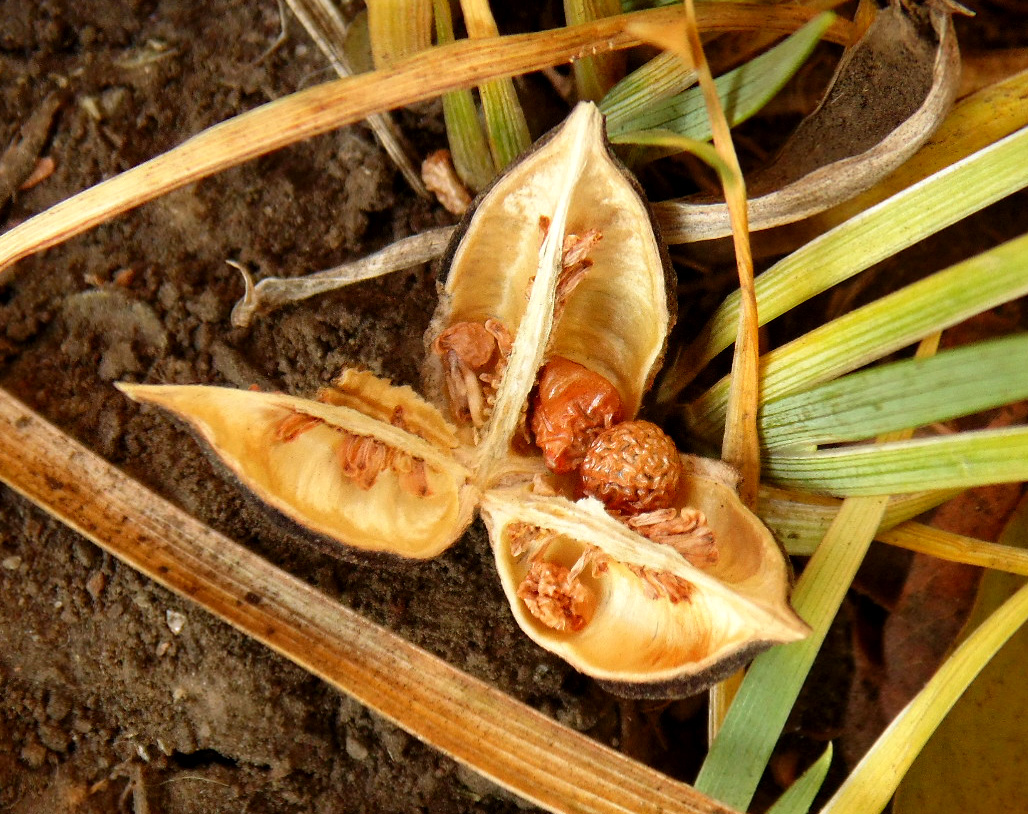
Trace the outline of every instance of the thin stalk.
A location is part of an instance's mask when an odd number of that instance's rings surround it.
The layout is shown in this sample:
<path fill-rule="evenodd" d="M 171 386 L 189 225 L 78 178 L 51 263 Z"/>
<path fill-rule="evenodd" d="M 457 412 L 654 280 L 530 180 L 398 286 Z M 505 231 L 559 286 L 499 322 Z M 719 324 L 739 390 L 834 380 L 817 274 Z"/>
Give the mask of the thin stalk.
<path fill-rule="evenodd" d="M 757 408 L 759 397 L 759 348 L 757 302 L 755 298 L 753 264 L 749 233 L 745 183 L 731 136 L 730 128 L 720 101 L 714 79 L 704 54 L 697 24 L 694 0 L 686 0 L 686 39 L 690 62 L 696 70 L 699 84 L 703 92 L 716 150 L 730 171 L 722 180 L 729 210 L 739 283 L 740 313 L 732 365 L 731 381 L 721 459 L 737 468 L 741 476 L 739 491 L 744 505 L 755 507 L 760 475 L 759 439 L 757 432 Z"/>

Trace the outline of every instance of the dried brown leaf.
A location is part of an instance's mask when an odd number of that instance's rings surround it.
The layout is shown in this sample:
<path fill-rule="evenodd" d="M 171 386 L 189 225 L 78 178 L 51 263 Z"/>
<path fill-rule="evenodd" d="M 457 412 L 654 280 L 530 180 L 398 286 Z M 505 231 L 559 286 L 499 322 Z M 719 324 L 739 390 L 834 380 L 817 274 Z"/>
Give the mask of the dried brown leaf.
<path fill-rule="evenodd" d="M 959 55 L 949 11 L 933 6 L 925 15 L 909 13 L 897 4 L 881 12 L 861 40 L 845 53 L 827 94 L 818 108 L 802 123 L 771 166 L 750 180 L 749 216 L 751 230 L 767 229 L 811 216 L 863 192 L 910 157 L 932 135 L 952 105 L 959 81 Z M 655 204 L 655 211 L 669 244 L 714 239 L 732 233 L 726 204 L 693 199 L 685 199 Z"/>

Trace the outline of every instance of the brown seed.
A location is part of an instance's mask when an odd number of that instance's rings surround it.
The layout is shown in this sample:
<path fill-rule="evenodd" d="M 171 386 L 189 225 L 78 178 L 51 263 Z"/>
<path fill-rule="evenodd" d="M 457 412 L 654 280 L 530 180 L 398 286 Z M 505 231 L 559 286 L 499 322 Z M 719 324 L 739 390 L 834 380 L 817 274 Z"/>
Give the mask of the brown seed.
<path fill-rule="evenodd" d="M 580 468 L 581 486 L 583 494 L 598 498 L 613 512 L 630 515 L 672 507 L 682 476 L 682 466 L 679 453 L 672 439 L 654 424 L 644 421 L 628 421 L 614 426 L 598 435 L 589 448 Z"/>
<path fill-rule="evenodd" d="M 531 427 L 536 443 L 543 452 L 545 462 L 548 468 L 559 474 L 571 472 L 581 464 L 589 446 L 599 433 L 622 419 L 622 402 L 616 388 L 604 377 L 575 362 L 562 357 L 553 357 L 542 369 L 537 390 L 532 400 Z"/>

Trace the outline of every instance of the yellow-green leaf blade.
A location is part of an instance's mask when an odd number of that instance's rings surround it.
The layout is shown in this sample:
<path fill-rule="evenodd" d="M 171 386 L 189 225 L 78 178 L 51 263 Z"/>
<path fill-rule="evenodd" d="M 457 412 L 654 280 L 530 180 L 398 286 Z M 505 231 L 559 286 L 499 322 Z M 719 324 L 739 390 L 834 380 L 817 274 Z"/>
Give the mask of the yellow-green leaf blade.
<path fill-rule="evenodd" d="M 792 556 L 810 556 L 824 537 L 841 506 L 841 501 L 835 498 L 773 487 L 763 483 L 756 512 Z M 930 490 L 930 491 L 893 496 L 890 500 L 879 528 L 878 539 L 882 539 L 882 530 L 891 529 L 943 503 L 956 495 L 960 490 Z"/>
<path fill-rule="evenodd" d="M 830 13 L 823 13 L 778 45 L 743 65 L 717 78 L 715 84 L 729 123 L 734 126 L 754 114 L 783 86 L 805 60 L 836 17 Z M 608 121 L 608 133 L 614 143 L 629 143 L 631 132 L 653 129 L 669 130 L 691 138 L 703 141 L 711 138 L 711 130 L 702 92 L 699 88 L 692 88 L 673 97 L 659 101 L 648 109 Z"/>
<path fill-rule="evenodd" d="M 925 686 L 894 720 L 822 810 L 821 814 L 874 814 L 884 808 L 922 747 L 974 678 L 1007 641 L 1028 619 L 1028 584 L 1020 589 L 994 612 L 957 648 Z M 991 730 L 997 720 L 976 714 L 974 725 L 980 728 L 985 724 Z M 1009 765 L 992 765 L 991 780 L 999 773 L 1015 770 Z M 1004 810 L 1002 806 L 995 808 L 978 806 L 980 799 L 976 793 L 972 810 Z M 1006 705 L 1002 705 L 1000 717 L 1011 716 L 1011 709 Z M 944 784 L 947 794 L 953 777 L 947 776 Z M 1012 680 L 1024 686 L 1020 675 L 1012 675 Z M 1017 810 L 1023 802 L 1023 796 L 1011 810 Z M 1024 751 L 1018 743 L 1017 753 L 1023 755 Z M 962 761 L 960 771 L 965 769 Z"/>
<path fill-rule="evenodd" d="M 947 328 L 977 314 L 1028 293 L 1028 235 L 1024 235 L 948 268 L 832 321 L 777 349 L 762 356 L 762 396 L 765 401 L 791 395 L 848 372 L 911 344 L 930 333 Z M 714 439 L 720 434 L 728 397 L 728 381 L 726 377 L 697 399 L 689 408 L 690 430 L 701 437 Z"/>
<path fill-rule="evenodd" d="M 976 211 L 1028 185 L 1028 127 L 1009 136 L 909 188 L 844 223 L 789 255 L 757 278 L 755 284 L 762 326 L 799 304 Z M 738 310 L 738 293 L 728 296 L 693 343 L 683 352 L 663 381 L 658 399 L 670 402 L 704 365 L 734 341 Z"/>
<path fill-rule="evenodd" d="M 934 814 L 956 814 L 974 810 L 1017 811 L 1028 796 L 1028 754 L 1023 747 L 1028 719 L 1028 688 L 1023 679 L 1028 667 L 1028 629 L 1021 627 L 985 667 L 942 722 L 912 766 L 897 790 L 894 806 L 896 814 L 930 811 Z M 1003 573 L 986 573 L 967 627 L 972 628 L 982 622 L 1023 584 L 1023 578 Z M 997 546 L 1028 558 L 1028 512 L 1024 504 L 1007 525 Z"/>
<path fill-rule="evenodd" d="M 1008 545 L 973 538 L 914 522 L 909 522 L 885 531 L 880 530 L 877 539 L 888 544 L 947 560 L 1021 575 L 1028 576 L 1028 550 Z"/>
<path fill-rule="evenodd" d="M 769 454 L 764 460 L 766 478 L 776 483 L 800 489 L 846 496 L 914 492 L 930 489 L 966 488 L 993 483 L 1028 481 L 1028 427 L 970 432 L 877 445 L 862 445 L 807 453 Z"/>
<path fill-rule="evenodd" d="M 512 80 L 506 77 L 479 84 L 479 92 L 488 140 L 494 164 L 499 172 L 530 147 L 531 140 L 524 112 L 520 105 Z M 470 39 L 498 38 L 498 31 L 487 0 L 460 0 Z"/>
<path fill-rule="evenodd" d="M 761 411 L 760 429 L 764 446 L 772 450 L 793 445 L 818 445 L 865 439 L 889 431 L 941 422 L 1028 398 L 1028 333 L 945 351 L 929 359 L 910 359 L 851 374 L 807 391 L 766 403 Z"/>
<path fill-rule="evenodd" d="M 485 133 L 481 123 L 473 94 L 468 88 L 447 92 L 442 98 L 444 120 L 454 166 L 461 180 L 476 192 L 484 188 L 496 174 L 496 170 Z M 440 44 L 447 44 L 455 41 L 449 0 L 435 0 L 435 22 L 437 39 Z"/>
<path fill-rule="evenodd" d="M 634 71 L 611 88 L 599 105 L 610 126 L 624 130 L 624 124 L 652 104 L 682 91 L 696 83 L 696 72 L 685 64 L 674 53 L 664 52 Z"/>
<path fill-rule="evenodd" d="M 572 63 L 579 99 L 599 102 L 607 92 L 624 74 L 625 54 L 618 52 L 587 56 Z M 579 24 L 616 15 L 621 12 L 620 0 L 564 0 L 565 17 L 568 25 Z"/>

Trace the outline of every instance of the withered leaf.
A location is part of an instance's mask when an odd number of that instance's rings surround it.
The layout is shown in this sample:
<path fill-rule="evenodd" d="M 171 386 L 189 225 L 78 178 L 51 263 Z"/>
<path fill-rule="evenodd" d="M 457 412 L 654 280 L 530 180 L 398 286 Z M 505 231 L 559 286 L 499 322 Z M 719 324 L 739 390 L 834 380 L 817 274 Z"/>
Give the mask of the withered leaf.
<path fill-rule="evenodd" d="M 952 105 L 959 83 L 960 60 L 949 8 L 940 2 L 912 8 L 897 2 L 880 12 L 861 40 L 845 52 L 830 86 L 819 107 L 804 120 L 771 165 L 748 180 L 750 229 L 756 231 L 793 222 L 830 208 L 862 192 L 907 160 L 933 133 Z M 727 205 L 699 197 L 665 201 L 653 207 L 668 243 L 680 243 L 715 239 L 731 234 Z"/>

